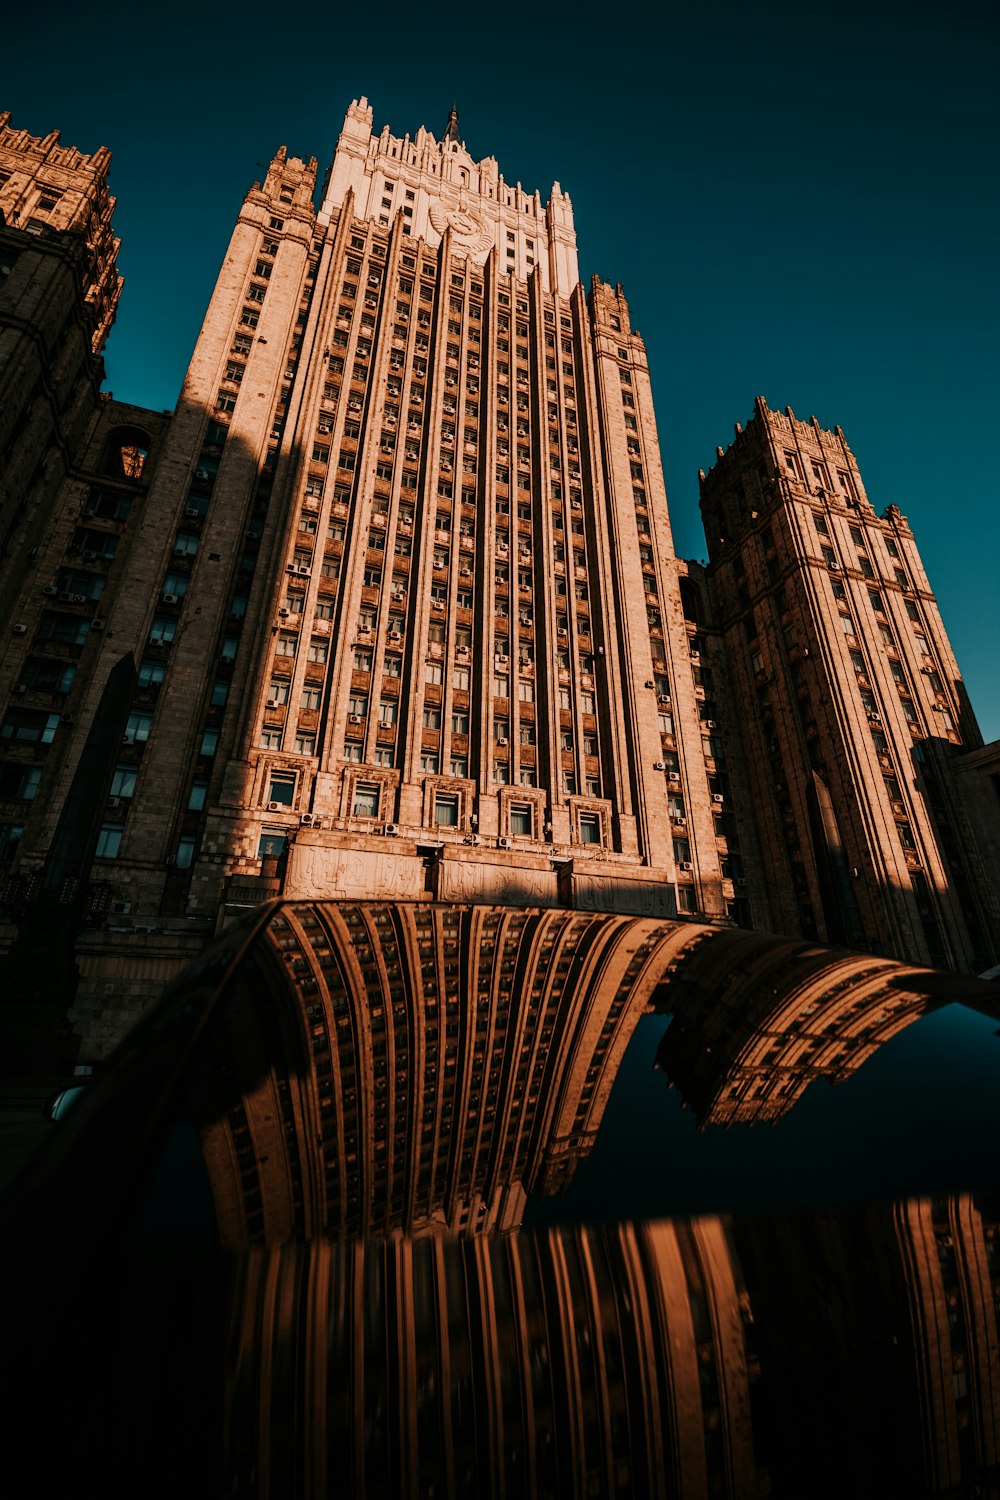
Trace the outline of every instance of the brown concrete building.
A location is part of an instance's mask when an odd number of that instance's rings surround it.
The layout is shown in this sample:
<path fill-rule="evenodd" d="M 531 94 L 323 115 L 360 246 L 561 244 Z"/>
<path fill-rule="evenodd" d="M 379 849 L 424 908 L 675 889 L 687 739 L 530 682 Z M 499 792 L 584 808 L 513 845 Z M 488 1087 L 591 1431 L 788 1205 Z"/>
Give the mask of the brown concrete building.
<path fill-rule="evenodd" d="M 99 400 L 99 350 L 119 292 L 105 150 L 91 158 L 7 128 L 0 135 L 0 235 L 9 272 L 0 284 L 0 383 L 46 396 L 4 429 L 5 628 L 0 644 L 0 841 L 9 910 L 22 920 L 60 842 L 60 821 L 82 798 L 72 790 L 111 667 L 131 655 L 138 671 L 121 739 L 85 801 L 92 850 L 73 867 L 92 924 L 72 944 L 81 979 L 74 1025 L 99 1056 L 148 997 L 229 918 L 271 894 L 437 899 L 690 915 L 864 945 L 910 960 L 984 966 L 995 914 L 977 893 L 972 822 L 948 775 L 951 747 L 979 745 L 940 621 L 903 518 L 875 519 L 844 440 L 759 408 L 758 417 L 705 483 L 711 567 L 682 563 L 673 550 L 646 353 L 620 288 L 579 284 L 572 203 L 557 183 L 545 203 L 466 150 L 454 111 L 442 136 L 376 134 L 364 99 L 352 103 L 319 195 L 315 165 L 280 153 L 244 202 L 172 417 Z M 815 580 L 833 578 L 807 510 L 837 530 L 846 587 L 866 578 L 852 526 L 900 618 L 876 665 L 874 622 L 849 641 L 838 625 L 842 600 L 820 599 Z M 749 655 L 741 564 L 761 601 L 757 645 Z M 768 497 L 728 517 L 742 473 Z M 805 489 L 808 460 L 829 466 L 823 501 Z"/>

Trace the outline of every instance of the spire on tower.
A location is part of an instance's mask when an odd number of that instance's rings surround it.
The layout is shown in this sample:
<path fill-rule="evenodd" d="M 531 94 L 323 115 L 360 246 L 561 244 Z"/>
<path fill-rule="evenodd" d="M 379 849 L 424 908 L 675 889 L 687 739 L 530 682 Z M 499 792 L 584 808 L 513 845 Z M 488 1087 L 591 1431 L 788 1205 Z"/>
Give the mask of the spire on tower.
<path fill-rule="evenodd" d="M 461 138 L 459 126 L 457 106 L 454 100 L 453 101 L 443 136 L 443 141 L 453 141 L 461 144 Z"/>

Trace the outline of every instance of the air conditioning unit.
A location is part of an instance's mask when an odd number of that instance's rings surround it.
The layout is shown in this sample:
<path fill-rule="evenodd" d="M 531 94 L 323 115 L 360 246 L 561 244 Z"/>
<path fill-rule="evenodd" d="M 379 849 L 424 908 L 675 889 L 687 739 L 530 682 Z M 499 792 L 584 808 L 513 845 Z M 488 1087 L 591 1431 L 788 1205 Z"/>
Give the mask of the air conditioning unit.
<path fill-rule="evenodd" d="M 297 565 L 297 573 L 301 576 L 311 576 L 311 569 L 310 565 L 304 564 Z"/>
<path fill-rule="evenodd" d="M 700 661 L 700 651 L 692 650 L 689 655 L 691 661 Z"/>
<path fill-rule="evenodd" d="M 689 872 L 693 870 L 693 864 L 689 861 L 681 861 L 678 865 L 678 870 Z"/>
<path fill-rule="evenodd" d="M 162 595 L 162 602 L 169 605 L 174 605 L 178 603 L 179 596 L 169 592 L 164 592 Z"/>
<path fill-rule="evenodd" d="M 734 879 L 734 885 L 738 888 L 746 888 L 747 884 L 746 878 L 742 877 L 738 877 Z"/>
<path fill-rule="evenodd" d="M 353 713 L 348 715 L 348 722 L 355 725 L 363 723 L 362 716 Z"/>
<path fill-rule="evenodd" d="M 27 684 L 19 683 L 13 687 L 13 692 L 18 695 L 22 695 L 27 693 Z"/>
<path fill-rule="evenodd" d="M 388 639 L 393 642 L 400 642 L 403 638 L 402 633 L 398 631 L 390 631 L 388 637 Z"/>
<path fill-rule="evenodd" d="M 87 603 L 87 596 L 80 594 L 70 594 L 70 601 L 71 603 L 79 605 Z"/>
<path fill-rule="evenodd" d="M 667 780 L 673 783 L 679 783 L 681 779 L 679 772 L 673 771 L 669 771 Z"/>
<path fill-rule="evenodd" d="M 724 798 L 723 794 L 715 793 L 712 797 L 713 803 L 718 804 L 724 803 Z"/>
<path fill-rule="evenodd" d="M 111 902 L 111 913 L 115 915 L 127 915 L 131 913 L 132 909 L 131 903 L 120 900 L 116 900 Z"/>
<path fill-rule="evenodd" d="M 108 796 L 107 803 L 108 808 L 115 809 L 120 808 L 122 800 L 119 796 Z"/>
<path fill-rule="evenodd" d="M 41 589 L 42 594 L 47 597 L 56 597 L 59 591 L 55 585 L 46 585 Z"/>
<path fill-rule="evenodd" d="M 509 657 L 506 655 L 499 655 L 495 658 L 497 665 L 509 665 Z"/>
<path fill-rule="evenodd" d="M 664 705 L 669 705 L 671 701 L 670 696 L 665 694 L 660 694 L 658 697 L 658 703 Z"/>
<path fill-rule="evenodd" d="M 75 716 L 70 713 L 65 713 L 60 716 L 60 722 L 67 725 L 72 725 L 75 721 Z"/>
<path fill-rule="evenodd" d="M 82 552 L 82 559 L 86 562 L 92 562 L 97 560 L 100 554 L 98 552 L 91 550 L 86 550 Z"/>
<path fill-rule="evenodd" d="M 132 746 L 137 742 L 134 736 L 127 734 L 123 736 L 122 743 L 126 746 Z"/>
<path fill-rule="evenodd" d="M 278 611 L 279 618 L 286 619 L 290 617 L 290 610 L 287 608 L 280 608 Z"/>
<path fill-rule="evenodd" d="M 509 837 L 500 836 L 497 841 L 497 847 L 503 849 L 509 849 L 513 847 L 513 840 Z"/>
<path fill-rule="evenodd" d="M 841 570 L 839 562 L 835 561 L 827 564 L 828 570 L 832 572 L 836 572 Z"/>
<path fill-rule="evenodd" d="M 702 727 L 712 730 L 717 729 L 717 721 L 711 720 L 705 720 Z"/>
<path fill-rule="evenodd" d="M 13 635 L 23 635 L 27 633 L 28 628 L 26 624 L 21 623 L 17 623 L 12 626 Z"/>
<path fill-rule="evenodd" d="M 438 611 L 443 612 L 445 609 L 445 602 L 440 600 L 433 600 L 433 608 Z"/>
<path fill-rule="evenodd" d="M 498 746 L 505 747 L 507 746 L 509 742 L 507 737 L 502 736 L 497 738 L 496 742 Z"/>
<path fill-rule="evenodd" d="M 73 597 L 69 591 L 60 591 L 57 596 L 61 602 L 71 602 Z"/>
<path fill-rule="evenodd" d="M 384 836 L 393 837 L 398 837 L 400 832 L 399 826 L 393 823 L 387 823 L 384 827 Z"/>
<path fill-rule="evenodd" d="M 285 810 L 285 805 L 278 801 L 269 801 L 267 804 L 267 811 L 281 811 Z"/>
<path fill-rule="evenodd" d="M 94 617 L 91 621 L 91 629 L 100 632 L 106 628 L 106 619 L 103 617 Z"/>
<path fill-rule="evenodd" d="M 209 480 L 213 477 L 210 470 L 203 468 L 195 469 L 195 478 L 202 480 Z"/>
<path fill-rule="evenodd" d="M 91 507 L 83 507 L 80 513 L 82 517 L 89 518 L 95 517 L 96 511 Z"/>
<path fill-rule="evenodd" d="M 185 516 L 190 519 L 200 519 L 201 513 L 196 507 L 189 507 L 191 506 L 185 508 Z"/>
<path fill-rule="evenodd" d="M 659 771 L 666 770 L 666 764 L 663 760 L 658 760 L 653 763 L 653 768 Z"/>
<path fill-rule="evenodd" d="M 300 824 L 305 827 L 313 827 L 321 824 L 321 820 L 314 814 L 307 812 L 300 815 Z"/>

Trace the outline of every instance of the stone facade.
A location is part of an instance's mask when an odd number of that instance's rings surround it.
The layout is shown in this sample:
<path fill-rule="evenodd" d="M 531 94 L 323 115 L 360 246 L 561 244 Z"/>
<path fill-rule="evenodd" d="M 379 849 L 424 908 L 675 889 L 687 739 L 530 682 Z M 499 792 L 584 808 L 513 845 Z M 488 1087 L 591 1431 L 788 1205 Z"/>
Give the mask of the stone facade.
<path fill-rule="evenodd" d="M 975 894 L 982 862 L 946 856 L 947 829 L 973 848 L 969 799 L 949 823 L 951 750 L 980 743 L 913 539 L 898 511 L 876 519 L 843 438 L 758 407 L 754 421 L 704 482 L 709 568 L 674 556 L 646 352 L 620 287 L 579 284 L 571 202 L 556 183 L 545 203 L 466 151 L 454 113 L 442 137 L 375 135 L 366 100 L 351 105 L 317 207 L 317 165 L 279 153 L 243 203 L 173 415 L 148 413 L 99 397 L 99 350 L 119 293 L 105 150 L 91 158 L 0 125 L 0 327 L 5 550 L 0 663 L 0 842 L 9 911 L 23 913 L 51 860 L 111 667 L 125 654 L 137 664 L 133 699 L 92 818 L 94 859 L 78 861 L 92 925 L 80 950 L 77 1025 L 99 1053 L 125 1013 L 245 907 L 277 894 L 503 902 L 725 920 L 969 968 L 994 952 L 992 898 Z M 847 638 L 815 517 L 822 518 L 858 591 L 865 577 L 855 526 L 893 611 L 896 650 L 876 652 L 877 616 Z M 826 465 L 822 497 L 811 464 Z"/>
<path fill-rule="evenodd" d="M 740 704 L 740 747 L 758 817 L 768 903 L 766 927 L 960 969 L 984 969 L 996 951 L 999 927 L 995 871 L 997 798 L 971 818 L 957 774 L 982 740 L 910 527 L 895 504 L 876 515 L 844 435 L 769 409 L 759 397 L 752 420 L 702 482 L 702 505 L 711 562 L 709 576 L 733 691 Z"/>

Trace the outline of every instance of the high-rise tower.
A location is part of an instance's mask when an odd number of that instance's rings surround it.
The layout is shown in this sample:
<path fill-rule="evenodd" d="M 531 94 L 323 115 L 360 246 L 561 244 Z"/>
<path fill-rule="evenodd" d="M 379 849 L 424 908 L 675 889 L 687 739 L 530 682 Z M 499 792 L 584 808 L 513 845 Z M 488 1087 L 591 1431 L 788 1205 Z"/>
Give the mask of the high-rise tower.
<path fill-rule="evenodd" d="M 996 891 L 986 874 L 957 771 L 963 752 L 983 744 L 911 529 L 895 504 L 876 515 L 843 434 L 769 409 L 761 397 L 750 422 L 702 482 L 702 508 L 711 559 L 710 575 L 743 733 L 742 749 L 759 818 L 770 928 L 963 968 L 986 966 L 997 929 Z"/>
<path fill-rule="evenodd" d="M 645 351 L 620 291 L 595 282 L 588 302 L 578 281 L 571 203 L 556 184 L 546 205 L 464 150 L 454 117 L 444 138 L 374 136 L 365 100 L 350 108 L 317 215 L 312 206 L 315 167 L 280 154 L 245 202 L 194 353 L 150 498 L 142 576 L 112 624 L 141 645 L 140 678 L 157 700 L 136 724 L 130 754 L 143 750 L 128 818 L 120 808 L 117 867 L 144 913 L 214 922 L 221 899 L 234 906 L 271 891 L 507 900 L 727 914 L 711 789 L 670 532 Z"/>
<path fill-rule="evenodd" d="M 11 127 L 8 112 L 0 112 L 0 629 L 11 619 L 9 611 L 50 524 L 50 509 L 74 459 L 96 405 L 103 373 L 100 357 L 122 288 L 116 265 L 118 243 L 110 226 L 114 203 L 106 185 L 111 153 L 104 147 L 91 156 L 60 144 L 58 131 L 40 139 Z"/>

